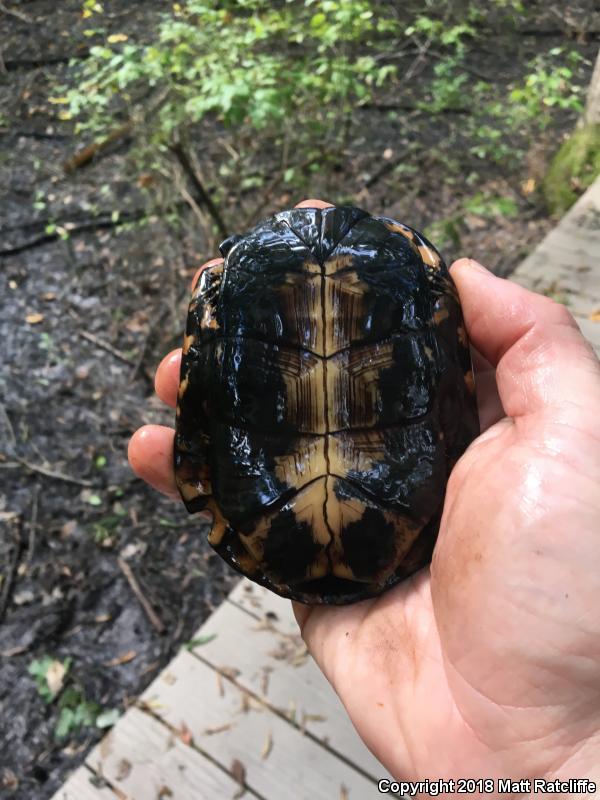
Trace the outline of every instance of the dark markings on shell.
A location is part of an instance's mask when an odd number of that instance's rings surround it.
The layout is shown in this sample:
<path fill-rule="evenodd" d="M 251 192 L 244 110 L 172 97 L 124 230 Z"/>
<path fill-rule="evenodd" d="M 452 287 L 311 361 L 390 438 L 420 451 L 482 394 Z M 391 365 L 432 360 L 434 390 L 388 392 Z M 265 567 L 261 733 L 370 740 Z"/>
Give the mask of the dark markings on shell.
<path fill-rule="evenodd" d="M 377 595 L 428 563 L 434 548 L 449 471 L 479 431 L 469 347 L 456 289 L 440 254 L 426 238 L 407 225 L 351 207 L 284 211 L 260 223 L 246 235 L 231 237 L 220 246 L 226 262 L 204 270 L 191 299 L 185 335 L 176 422 L 175 475 L 188 511 L 210 510 L 214 516 L 209 542 L 235 569 L 280 594 L 307 603 L 347 603 Z"/>

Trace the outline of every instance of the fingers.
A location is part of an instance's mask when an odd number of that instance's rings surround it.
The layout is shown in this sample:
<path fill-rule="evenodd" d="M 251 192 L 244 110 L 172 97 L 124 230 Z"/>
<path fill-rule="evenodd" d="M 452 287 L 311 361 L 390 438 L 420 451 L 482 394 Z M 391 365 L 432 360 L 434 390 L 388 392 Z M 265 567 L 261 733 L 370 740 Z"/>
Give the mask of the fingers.
<path fill-rule="evenodd" d="M 476 349 L 471 347 L 479 417 L 481 430 L 483 432 L 492 425 L 505 416 L 499 396 L 496 381 L 496 369 Z"/>
<path fill-rule="evenodd" d="M 527 290 L 508 280 L 497 277 L 471 259 L 461 259 L 453 264 L 451 270 L 459 292 L 468 334 L 473 345 L 495 368 L 500 399 L 507 416 L 517 417 L 551 408 L 566 410 L 588 405 L 593 397 L 600 397 L 600 367 L 590 347 L 583 337 L 574 319 L 564 306 L 546 297 Z"/>
<path fill-rule="evenodd" d="M 173 408 L 176 406 L 181 364 L 182 352 L 181 347 L 172 351 L 162 359 L 157 369 L 155 376 L 155 390 L 158 396 L 164 403 Z"/>
<path fill-rule="evenodd" d="M 316 199 L 309 199 L 301 201 L 294 206 L 296 208 L 317 208 L 321 209 L 329 207 L 333 207 L 334 204 L 329 203 L 329 202 Z"/>
<path fill-rule="evenodd" d="M 173 452 L 174 430 L 165 426 L 153 425 L 146 425 L 136 431 L 130 440 L 128 448 L 128 457 L 131 468 L 136 475 L 164 494 L 175 499 L 180 496 L 175 482 L 173 462 Z"/>

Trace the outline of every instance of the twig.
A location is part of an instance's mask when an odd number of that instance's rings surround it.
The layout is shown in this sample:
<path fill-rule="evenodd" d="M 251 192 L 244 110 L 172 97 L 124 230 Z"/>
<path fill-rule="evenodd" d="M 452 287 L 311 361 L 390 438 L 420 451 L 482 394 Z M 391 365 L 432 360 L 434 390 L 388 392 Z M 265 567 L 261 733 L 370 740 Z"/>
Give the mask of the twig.
<path fill-rule="evenodd" d="M 0 414 L 4 419 L 8 432 L 10 444 L 11 444 L 13 448 L 16 448 L 17 444 L 14 428 L 6 410 L 5 406 L 0 401 Z"/>
<path fill-rule="evenodd" d="M 150 115 L 156 113 L 168 98 L 170 88 L 158 93 L 146 109 L 141 108 L 124 123 L 109 133 L 103 138 L 79 150 L 62 165 L 66 173 L 72 172 L 88 164 L 93 158 L 102 153 L 113 143 L 121 139 L 134 130 L 137 125 L 143 124 Z"/>
<path fill-rule="evenodd" d="M 15 456 L 16 460 L 25 467 L 33 472 L 36 472 L 47 477 L 87 487 L 91 487 L 94 485 L 91 481 L 74 477 L 31 462 L 18 456 Z"/>
<path fill-rule="evenodd" d="M 0 12 L 14 17 L 29 24 L 31 24 L 33 21 L 29 16 L 19 11 L 7 8 L 4 4 L 0 2 Z"/>
<path fill-rule="evenodd" d="M 118 558 L 118 565 L 124 575 L 137 599 L 140 603 L 150 622 L 159 634 L 163 634 L 166 629 L 163 623 L 154 610 L 147 598 L 143 594 L 139 584 L 127 562 L 123 558 Z"/>
<path fill-rule="evenodd" d="M 133 360 L 119 350 L 114 347 L 109 343 L 103 340 L 91 333 L 86 331 L 81 331 L 81 336 L 94 344 L 100 348 L 105 350 L 124 362 L 130 365 L 136 364 Z"/>
<path fill-rule="evenodd" d="M 105 150 L 113 143 L 125 137 L 131 130 L 133 126 L 133 122 L 129 121 L 108 134 L 105 138 L 97 141 L 79 150 L 63 164 L 63 168 L 66 173 L 70 173 L 86 165 L 97 155 L 101 153 Z"/>
<path fill-rule="evenodd" d="M 169 147 L 184 172 L 194 187 L 198 195 L 198 199 L 207 209 L 222 236 L 227 237 L 229 234 L 227 227 L 219 211 L 215 205 L 200 179 L 181 143 L 177 143 Z"/>
<path fill-rule="evenodd" d="M 38 513 L 38 507 L 39 485 L 36 483 L 33 491 L 31 517 L 28 525 L 29 531 L 27 553 L 26 559 L 25 561 L 28 566 L 31 563 L 35 547 L 35 542 Z"/>
<path fill-rule="evenodd" d="M 0 624 L 2 621 L 10 599 L 19 561 L 23 547 L 20 534 L 20 530 L 17 527 L 17 535 L 14 542 L 14 548 L 8 558 L 0 595 Z"/>

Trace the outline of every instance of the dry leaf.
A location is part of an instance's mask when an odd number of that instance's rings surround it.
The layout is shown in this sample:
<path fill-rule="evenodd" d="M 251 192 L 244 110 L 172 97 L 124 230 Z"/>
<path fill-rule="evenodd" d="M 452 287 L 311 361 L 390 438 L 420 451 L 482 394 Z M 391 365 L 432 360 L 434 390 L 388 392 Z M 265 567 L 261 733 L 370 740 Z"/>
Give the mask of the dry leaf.
<path fill-rule="evenodd" d="M 591 312 L 588 316 L 589 319 L 593 322 L 600 322 L 600 308 L 598 308 Z"/>
<path fill-rule="evenodd" d="M 121 781 L 126 779 L 129 775 L 132 769 L 132 764 L 126 759 L 121 759 L 117 766 L 116 780 Z"/>
<path fill-rule="evenodd" d="M 56 696 L 61 691 L 67 670 L 63 663 L 57 660 L 53 660 L 50 664 L 46 673 L 46 681 L 49 689 L 53 696 Z"/>
<path fill-rule="evenodd" d="M 56 299 L 56 294 L 53 292 L 46 292 L 41 295 L 41 299 L 45 301 L 52 301 Z"/>
<path fill-rule="evenodd" d="M 233 759 L 230 769 L 231 774 L 235 781 L 240 785 L 240 789 L 234 794 L 233 798 L 240 798 L 245 792 L 246 769 L 243 763 L 238 759 Z"/>
<path fill-rule="evenodd" d="M 226 723 L 219 726 L 210 727 L 203 730 L 203 733 L 207 735 L 213 735 L 222 732 L 231 728 L 233 723 Z"/>
<path fill-rule="evenodd" d="M 241 674 L 240 670 L 234 667 L 222 667 L 218 669 L 222 675 L 230 679 L 234 679 Z"/>
<path fill-rule="evenodd" d="M 186 723 L 182 721 L 179 730 L 179 737 L 182 742 L 187 745 L 191 745 L 193 740 L 192 734 Z"/>
<path fill-rule="evenodd" d="M 529 178 L 521 183 L 521 189 L 524 195 L 529 195 L 535 190 L 536 186 L 536 182 L 534 178 Z"/>
<path fill-rule="evenodd" d="M 128 663 L 135 659 L 137 655 L 137 651 L 130 650 L 114 658 L 109 661 L 104 663 L 104 666 L 110 667 L 117 666 Z"/>
<path fill-rule="evenodd" d="M 44 315 L 38 312 L 34 312 L 26 315 L 25 320 L 27 323 L 32 325 L 40 323 L 44 319 Z"/>
<path fill-rule="evenodd" d="M 265 739 L 261 753 L 261 759 L 266 759 L 269 755 L 272 749 L 273 744 L 273 740 L 272 735 L 270 730 L 269 730 Z"/>
<path fill-rule="evenodd" d="M 340 784 L 340 791 L 339 800 L 349 800 L 349 793 L 347 788 L 344 784 Z"/>
<path fill-rule="evenodd" d="M 270 674 L 273 670 L 273 668 L 269 666 L 263 666 L 262 671 L 261 690 L 263 695 L 267 696 L 269 686 Z"/>

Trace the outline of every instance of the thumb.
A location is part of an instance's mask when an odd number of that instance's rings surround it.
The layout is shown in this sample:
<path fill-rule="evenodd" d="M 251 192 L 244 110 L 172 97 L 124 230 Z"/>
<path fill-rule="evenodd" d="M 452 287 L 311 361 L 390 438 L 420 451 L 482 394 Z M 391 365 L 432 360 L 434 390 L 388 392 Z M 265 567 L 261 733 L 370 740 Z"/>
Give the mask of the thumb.
<path fill-rule="evenodd" d="M 584 339 L 575 320 L 565 306 L 546 297 L 523 288 L 509 280 L 499 278 L 471 259 L 461 259 L 452 265 L 451 272 L 459 293 L 468 334 L 473 346 L 495 367 L 499 395 L 506 414 L 512 418 L 548 410 L 559 411 L 553 416 L 563 419 L 581 415 L 581 408 L 597 407 L 593 401 L 600 402 L 600 364 L 589 343 Z"/>

